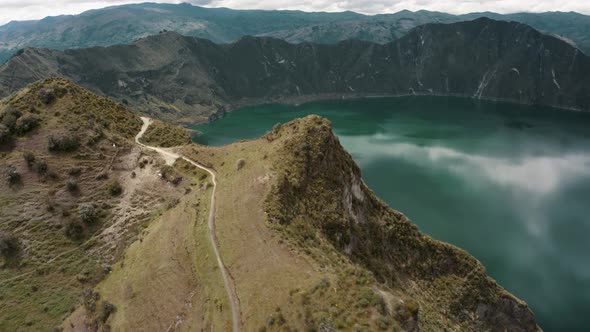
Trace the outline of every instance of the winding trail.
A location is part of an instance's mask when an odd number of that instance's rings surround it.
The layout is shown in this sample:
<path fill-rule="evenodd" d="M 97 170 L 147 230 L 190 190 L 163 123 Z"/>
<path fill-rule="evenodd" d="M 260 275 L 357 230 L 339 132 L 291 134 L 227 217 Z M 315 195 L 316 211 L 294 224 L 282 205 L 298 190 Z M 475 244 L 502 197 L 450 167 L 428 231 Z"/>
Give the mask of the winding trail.
<path fill-rule="evenodd" d="M 141 117 L 143 124 L 141 129 L 135 138 L 136 143 L 145 148 L 158 152 L 164 159 L 168 165 L 172 165 L 176 159 L 180 158 L 207 172 L 211 175 L 213 183 L 213 188 L 211 196 L 211 201 L 208 219 L 208 230 L 209 236 L 216 258 L 218 266 L 221 272 L 225 288 L 231 308 L 233 325 L 233 332 L 240 332 L 240 322 L 239 305 L 237 301 L 237 297 L 227 270 L 222 260 L 217 239 L 215 233 L 215 195 L 217 187 L 217 181 L 214 171 L 197 163 L 194 161 L 176 153 L 169 149 L 160 148 L 143 144 L 139 140 L 146 131 L 152 122 L 152 118 Z"/>

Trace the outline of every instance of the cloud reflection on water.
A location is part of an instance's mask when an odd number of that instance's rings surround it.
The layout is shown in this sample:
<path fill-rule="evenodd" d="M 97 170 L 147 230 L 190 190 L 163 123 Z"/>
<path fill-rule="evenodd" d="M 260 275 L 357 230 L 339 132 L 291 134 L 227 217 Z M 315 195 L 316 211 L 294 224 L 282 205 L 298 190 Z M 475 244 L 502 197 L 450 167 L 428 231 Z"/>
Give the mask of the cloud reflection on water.
<path fill-rule="evenodd" d="M 361 161 L 370 163 L 372 159 L 388 157 L 400 158 L 408 162 L 444 169 L 452 172 L 466 180 L 480 180 L 482 175 L 487 179 L 498 185 L 524 191 L 535 194 L 551 194 L 569 181 L 574 181 L 577 177 L 588 175 L 590 167 L 590 154 L 576 153 L 561 155 L 525 155 L 518 157 L 503 158 L 463 152 L 457 149 L 440 146 L 425 146 L 402 142 L 390 142 L 382 143 L 373 136 L 342 137 L 342 140 L 351 151 L 361 151 Z"/>

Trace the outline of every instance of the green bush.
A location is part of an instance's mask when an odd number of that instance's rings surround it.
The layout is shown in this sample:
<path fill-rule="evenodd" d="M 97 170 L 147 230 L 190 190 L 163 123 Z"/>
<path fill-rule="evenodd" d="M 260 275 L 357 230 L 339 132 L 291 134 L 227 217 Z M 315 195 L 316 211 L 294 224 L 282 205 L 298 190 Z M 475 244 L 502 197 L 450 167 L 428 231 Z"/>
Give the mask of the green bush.
<path fill-rule="evenodd" d="M 29 168 L 32 168 L 36 160 L 36 158 L 33 152 L 31 151 L 26 151 L 24 152 L 23 153 L 23 158 Z"/>
<path fill-rule="evenodd" d="M 96 310 L 96 303 L 100 297 L 100 293 L 96 292 L 91 289 L 85 289 L 83 293 L 83 304 L 87 311 L 90 312 L 95 312 Z"/>
<path fill-rule="evenodd" d="M 98 212 L 95 206 L 91 203 L 83 203 L 79 205 L 78 210 L 79 216 L 82 221 L 88 224 L 95 222 L 98 218 Z"/>
<path fill-rule="evenodd" d="M 20 248 L 20 242 L 16 236 L 12 234 L 5 232 L 0 232 L 0 254 L 6 258 L 12 257 L 17 254 Z"/>
<path fill-rule="evenodd" d="M 14 130 L 17 134 L 21 135 L 26 133 L 37 127 L 39 123 L 39 118 L 35 115 L 31 114 L 27 114 L 17 119 L 14 129 Z"/>
<path fill-rule="evenodd" d="M 78 240 L 84 237 L 84 226 L 79 221 L 71 220 L 66 224 L 65 228 L 65 232 L 66 236 L 75 240 Z"/>
<path fill-rule="evenodd" d="M 4 111 L 0 117 L 0 123 L 7 127 L 9 130 L 13 130 L 15 126 L 18 119 L 22 114 L 21 112 L 13 108 L 8 108 L 8 109 Z"/>
<path fill-rule="evenodd" d="M 46 161 L 44 160 L 35 160 L 33 164 L 33 169 L 39 174 L 45 174 L 48 170 L 48 165 Z"/>
<path fill-rule="evenodd" d="M 107 190 L 111 196 L 116 196 L 120 195 L 123 191 L 123 189 L 121 185 L 118 180 L 114 179 L 107 183 Z"/>
<path fill-rule="evenodd" d="M 113 312 L 117 311 L 115 305 L 105 300 L 101 303 L 100 310 L 98 316 L 98 320 L 99 318 L 100 322 L 105 323 Z"/>
<path fill-rule="evenodd" d="M 39 91 L 39 95 L 40 97 L 42 102 L 47 105 L 54 101 L 57 98 L 53 89 L 42 89 Z"/>
<path fill-rule="evenodd" d="M 54 152 L 69 152 L 74 151 L 78 149 L 80 145 L 78 138 L 74 136 L 70 136 L 63 134 L 59 135 L 52 135 L 48 137 L 48 150 Z"/>
<path fill-rule="evenodd" d="M 10 129 L 3 124 L 0 124 L 0 145 L 9 141 L 11 137 Z"/>
<path fill-rule="evenodd" d="M 67 190 L 71 192 L 75 192 L 78 191 L 79 187 L 77 181 L 73 179 L 68 179 L 66 182 L 66 186 Z"/>
<path fill-rule="evenodd" d="M 72 167 L 67 171 L 70 176 L 80 176 L 82 173 L 82 168 L 77 166 L 73 166 L 75 167 Z"/>
<path fill-rule="evenodd" d="M 21 177 L 19 172 L 18 171 L 14 166 L 11 165 L 6 168 L 5 173 L 5 178 L 7 182 L 11 185 L 19 183 L 21 181 Z"/>
<path fill-rule="evenodd" d="M 183 178 L 174 168 L 174 167 L 167 165 L 166 165 L 161 168 L 160 173 L 161 177 L 165 180 L 175 185 L 177 185 L 181 182 Z"/>

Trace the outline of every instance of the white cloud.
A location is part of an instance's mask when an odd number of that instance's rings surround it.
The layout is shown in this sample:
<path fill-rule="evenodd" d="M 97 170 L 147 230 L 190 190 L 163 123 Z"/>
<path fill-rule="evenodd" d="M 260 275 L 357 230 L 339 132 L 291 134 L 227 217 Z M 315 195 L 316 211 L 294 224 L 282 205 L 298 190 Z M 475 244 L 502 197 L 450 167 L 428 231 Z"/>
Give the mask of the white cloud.
<path fill-rule="evenodd" d="M 504 13 L 518 12 L 567 11 L 576 11 L 590 15 L 590 1 L 586 0 L 448 0 L 301 0 L 297 1 L 289 0 L 188 0 L 181 1 L 175 0 L 159 0 L 163 3 L 175 3 L 186 2 L 213 7 L 227 7 L 237 9 L 292 9 L 308 11 L 342 11 L 349 10 L 369 14 L 391 13 L 406 9 L 414 11 L 422 9 L 446 12 L 457 14 L 470 12 L 489 11 Z M 108 6 L 140 2 L 131 0 L 56 0 L 52 1 L 42 0 L 0 0 L 0 25 L 12 20 L 27 20 L 65 14 L 77 14 L 86 10 Z"/>

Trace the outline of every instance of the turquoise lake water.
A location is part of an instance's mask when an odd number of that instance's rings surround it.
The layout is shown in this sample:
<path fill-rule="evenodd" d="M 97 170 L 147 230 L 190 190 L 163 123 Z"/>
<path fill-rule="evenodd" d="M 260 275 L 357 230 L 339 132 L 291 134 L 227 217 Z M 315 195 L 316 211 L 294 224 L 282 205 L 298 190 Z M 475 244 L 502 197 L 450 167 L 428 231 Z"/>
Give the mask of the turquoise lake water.
<path fill-rule="evenodd" d="M 361 168 L 365 182 L 390 206 L 405 213 L 424 232 L 437 239 L 454 244 L 468 251 L 485 265 L 490 275 L 509 291 L 526 301 L 534 311 L 541 327 L 546 331 L 590 331 L 590 114 L 502 103 L 484 102 L 459 98 L 433 97 L 404 97 L 321 102 L 298 105 L 265 105 L 238 110 L 213 123 L 194 127 L 203 133 L 194 140 L 201 144 L 222 145 L 263 135 L 279 122 L 283 123 L 310 114 L 318 114 L 331 120 L 336 134 Z"/>

